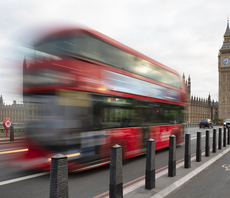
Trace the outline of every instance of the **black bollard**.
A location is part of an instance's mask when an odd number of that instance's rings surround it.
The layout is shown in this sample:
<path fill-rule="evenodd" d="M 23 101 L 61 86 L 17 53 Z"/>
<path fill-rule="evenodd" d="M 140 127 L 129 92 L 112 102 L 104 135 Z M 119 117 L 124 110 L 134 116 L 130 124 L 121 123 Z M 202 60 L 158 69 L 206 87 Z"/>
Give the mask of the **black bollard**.
<path fill-rule="evenodd" d="M 145 181 L 145 189 L 151 190 L 151 189 L 155 188 L 155 140 L 151 139 L 150 138 L 147 142 L 147 147 L 146 160 L 146 164 Z"/>
<path fill-rule="evenodd" d="M 221 150 L 222 148 L 222 130 L 223 129 L 219 128 L 219 136 L 218 145 L 218 149 Z"/>
<path fill-rule="evenodd" d="M 110 166 L 110 179 L 109 196 L 111 198 L 122 198 L 123 196 L 123 190 L 122 173 L 122 148 L 121 146 L 116 144 L 112 147 L 111 148 Z"/>
<path fill-rule="evenodd" d="M 216 143 L 217 145 L 216 140 L 216 129 L 213 129 L 213 149 L 212 147 L 213 153 L 216 153 Z"/>
<path fill-rule="evenodd" d="M 10 128 L 10 141 L 14 141 L 14 127 L 12 125 Z"/>
<path fill-rule="evenodd" d="M 228 127 L 227 126 L 228 131 L 227 135 L 228 133 L 227 139 L 227 143 L 229 146 L 230 142 L 230 128 Z"/>
<path fill-rule="evenodd" d="M 170 137 L 169 148 L 169 155 L 168 170 L 168 176 L 170 177 L 174 177 L 176 174 L 176 137 L 175 135 L 171 135 Z"/>
<path fill-rule="evenodd" d="M 209 130 L 206 130 L 206 135 L 205 148 L 205 156 L 208 157 L 210 156 L 210 134 Z"/>
<path fill-rule="evenodd" d="M 224 127 L 223 140 L 223 147 L 226 147 L 226 127 Z"/>
<path fill-rule="evenodd" d="M 191 166 L 191 134 L 186 134 L 185 137 L 185 155 L 184 168 L 190 168 Z"/>
<path fill-rule="evenodd" d="M 197 139 L 196 154 L 196 160 L 197 162 L 201 162 L 201 151 L 202 145 L 201 136 L 201 132 L 197 132 Z"/>
<path fill-rule="evenodd" d="M 61 154 L 57 154 L 51 158 L 51 162 L 50 181 L 50 198 L 68 198 L 68 167 L 67 156 Z"/>

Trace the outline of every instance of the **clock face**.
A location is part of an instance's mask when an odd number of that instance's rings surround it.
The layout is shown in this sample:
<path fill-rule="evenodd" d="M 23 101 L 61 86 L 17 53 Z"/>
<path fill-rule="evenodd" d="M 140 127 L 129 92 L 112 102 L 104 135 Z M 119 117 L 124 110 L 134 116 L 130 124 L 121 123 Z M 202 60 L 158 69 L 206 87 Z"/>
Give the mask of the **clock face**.
<path fill-rule="evenodd" d="M 225 65 L 229 65 L 230 63 L 230 58 L 226 57 L 225 56 L 222 60 L 222 64 Z"/>

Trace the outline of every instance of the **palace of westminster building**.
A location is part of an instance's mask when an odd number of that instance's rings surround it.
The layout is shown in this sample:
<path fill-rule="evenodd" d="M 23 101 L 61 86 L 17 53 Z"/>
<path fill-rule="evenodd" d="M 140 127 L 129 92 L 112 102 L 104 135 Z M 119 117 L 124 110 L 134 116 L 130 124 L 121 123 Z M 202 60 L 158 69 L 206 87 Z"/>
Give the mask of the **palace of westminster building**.
<path fill-rule="evenodd" d="M 230 40 L 229 19 L 227 22 L 227 27 L 224 36 L 223 44 L 219 51 L 218 56 L 219 85 L 219 102 L 215 102 L 211 99 L 210 95 L 206 98 L 202 98 L 196 97 L 191 95 L 191 81 L 190 77 L 186 80 L 183 74 L 183 80 L 187 88 L 187 104 L 185 114 L 185 122 L 196 123 L 200 120 L 204 118 L 214 119 L 215 118 L 220 118 L 224 120 L 228 118 L 230 119 Z M 7 105 L 3 102 L 3 98 L 1 94 L 0 99 L 0 123 L 6 118 L 10 118 L 13 123 L 22 123 L 29 118 L 32 119 L 36 117 L 40 113 L 39 106 L 35 105 L 30 106 L 30 107 L 26 104 L 18 104 L 14 100 L 12 105 Z M 24 64 L 26 64 L 24 59 Z"/>

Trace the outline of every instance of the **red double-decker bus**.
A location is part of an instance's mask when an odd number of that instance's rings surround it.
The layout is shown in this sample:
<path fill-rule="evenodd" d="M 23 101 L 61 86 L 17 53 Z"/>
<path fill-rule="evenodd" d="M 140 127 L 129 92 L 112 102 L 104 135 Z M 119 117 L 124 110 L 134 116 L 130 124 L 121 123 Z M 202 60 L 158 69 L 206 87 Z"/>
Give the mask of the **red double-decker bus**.
<path fill-rule="evenodd" d="M 183 124 L 185 101 L 185 87 L 180 76 L 177 72 L 154 60 L 94 30 L 87 28 L 65 28 L 52 31 L 45 35 L 34 44 L 33 52 L 34 56 L 32 60 L 28 62 L 23 72 L 24 76 L 23 88 L 24 100 L 29 105 L 35 103 L 40 105 L 36 112 L 30 111 L 35 119 L 29 120 L 26 135 L 26 144 L 28 151 L 24 152 L 16 164 L 22 163 L 24 167 L 49 170 L 50 166 L 50 158 L 58 152 L 68 156 L 69 171 L 79 171 L 107 164 L 110 160 L 110 147 L 116 144 L 121 145 L 123 150 L 123 159 L 134 157 L 145 153 L 147 141 L 150 137 L 156 140 L 156 150 L 169 147 L 169 135 L 175 135 L 177 144 L 182 143 L 184 138 Z"/>

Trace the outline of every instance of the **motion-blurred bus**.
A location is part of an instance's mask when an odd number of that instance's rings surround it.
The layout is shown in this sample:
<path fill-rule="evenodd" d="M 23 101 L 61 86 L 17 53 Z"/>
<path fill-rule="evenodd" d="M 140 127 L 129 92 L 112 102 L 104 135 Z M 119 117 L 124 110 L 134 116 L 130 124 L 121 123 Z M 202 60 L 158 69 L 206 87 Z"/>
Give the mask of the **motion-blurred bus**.
<path fill-rule="evenodd" d="M 131 158 L 145 153 L 148 138 L 154 138 L 156 145 L 156 150 L 169 147 L 169 135 L 175 135 L 177 144 L 183 143 L 184 139 L 183 125 L 185 101 L 185 86 L 180 76 L 177 72 L 158 62 L 108 37 L 98 32 L 88 28 L 78 27 L 74 28 L 64 28 L 56 29 L 47 33 L 34 43 L 32 51 L 33 57 L 24 64 L 23 73 L 23 92 L 24 100 L 28 105 L 36 103 L 40 107 L 34 111 L 30 111 L 34 119 L 28 120 L 25 145 L 29 151 L 17 154 L 18 160 L 13 164 L 33 169 L 50 170 L 50 158 L 58 153 L 62 153 L 68 157 L 68 165 L 69 171 L 81 171 L 110 163 L 110 147 L 116 144 L 122 145 L 123 159 Z"/>

